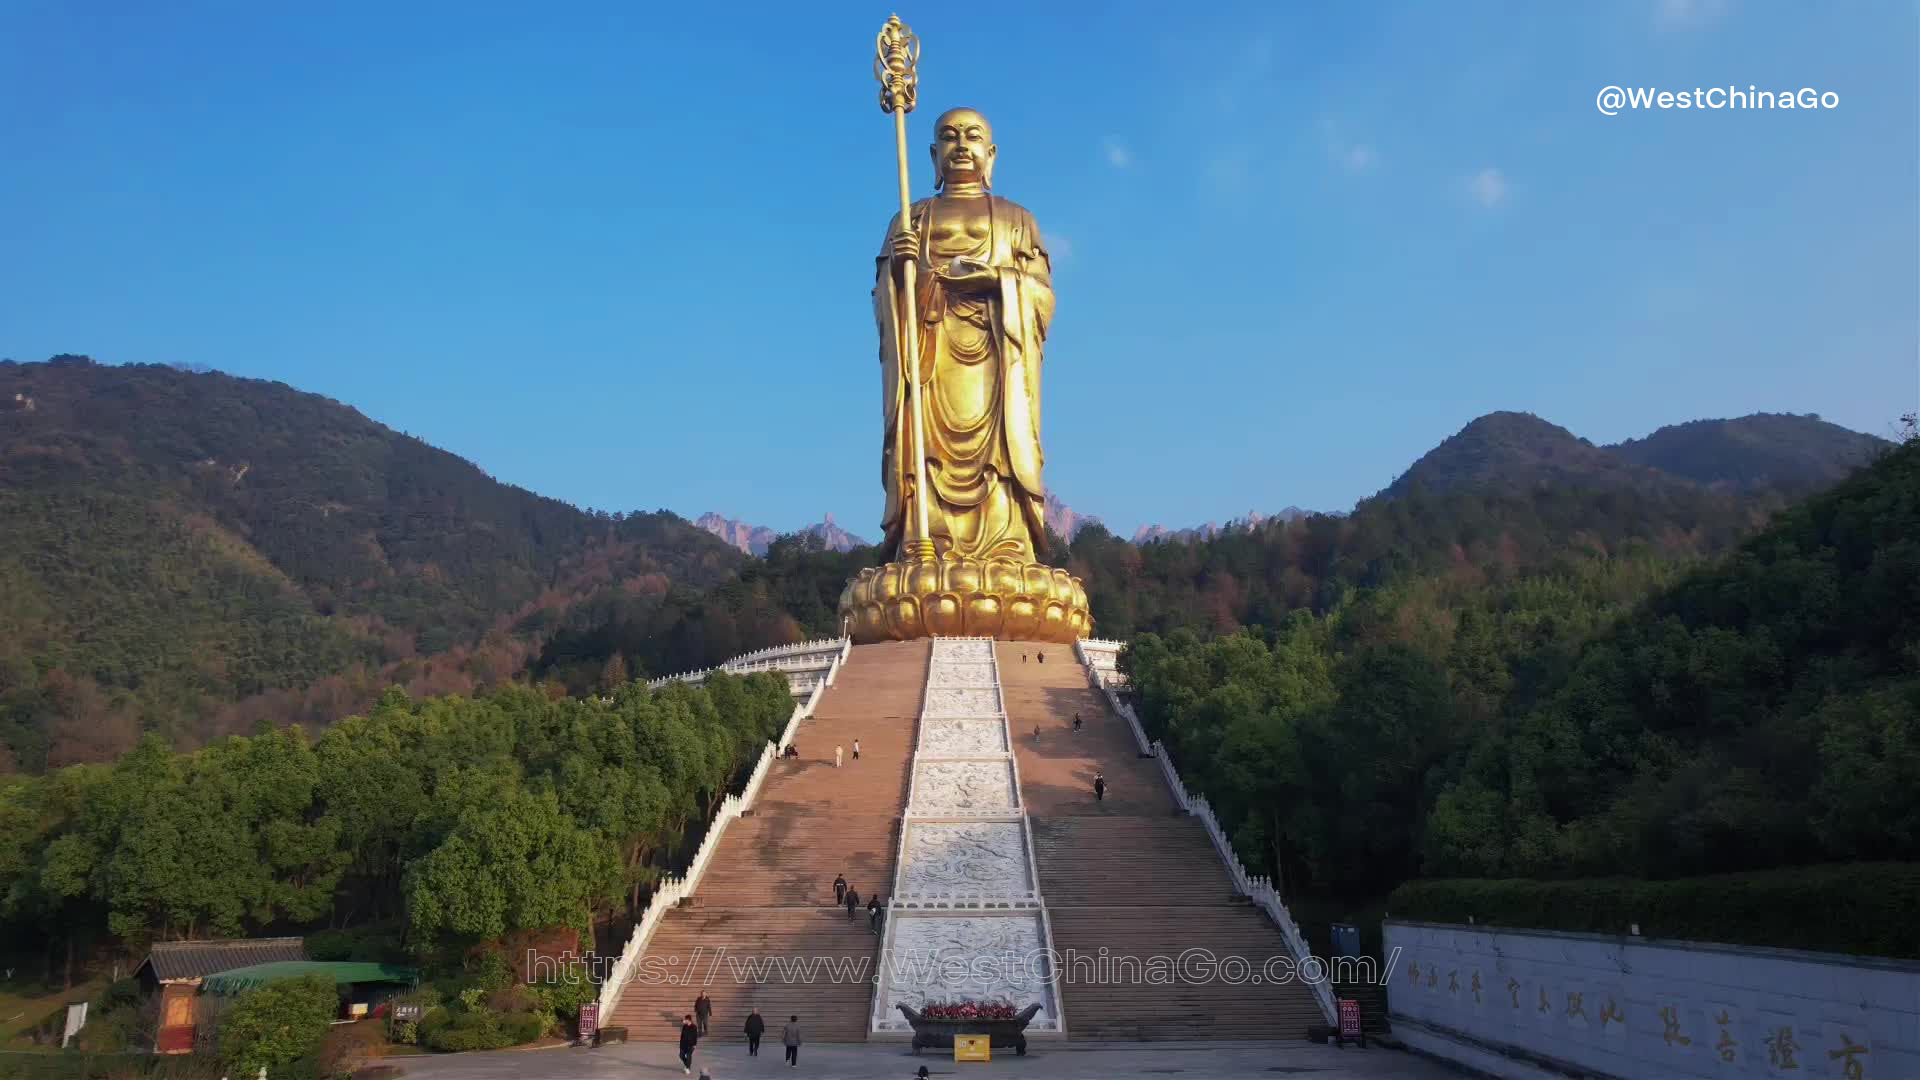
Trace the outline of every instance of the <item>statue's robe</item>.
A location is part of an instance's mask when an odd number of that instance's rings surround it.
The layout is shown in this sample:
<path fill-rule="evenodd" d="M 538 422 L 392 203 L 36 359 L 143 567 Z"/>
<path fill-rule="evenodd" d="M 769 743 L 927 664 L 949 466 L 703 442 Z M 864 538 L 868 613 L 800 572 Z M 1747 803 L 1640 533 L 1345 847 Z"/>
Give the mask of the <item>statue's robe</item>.
<path fill-rule="evenodd" d="M 921 242 L 918 271 L 918 336 L 929 489 L 929 528 L 938 554 L 1037 562 L 1046 555 L 1040 426 L 1041 373 L 1045 340 L 1054 305 L 1049 259 L 1033 215 L 1008 199 L 989 196 L 942 196 L 917 202 L 911 210 Z M 903 306 L 887 253 L 900 221 L 896 214 L 883 241 L 874 296 L 880 338 L 884 423 L 883 462 L 885 548 L 893 559 L 910 557 L 916 526 L 913 457 L 913 418 L 898 331 Z M 946 288 L 932 272 L 957 256 L 987 264 L 997 271 L 997 289 L 970 295 Z"/>

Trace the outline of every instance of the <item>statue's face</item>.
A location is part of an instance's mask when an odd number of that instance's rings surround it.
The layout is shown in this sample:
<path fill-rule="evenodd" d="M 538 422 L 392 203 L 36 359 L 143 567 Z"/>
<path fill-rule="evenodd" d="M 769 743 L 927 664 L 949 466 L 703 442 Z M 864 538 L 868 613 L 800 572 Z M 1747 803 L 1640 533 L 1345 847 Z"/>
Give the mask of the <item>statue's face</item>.
<path fill-rule="evenodd" d="M 956 108 L 943 113 L 936 122 L 935 141 L 930 148 L 935 168 L 944 186 L 958 182 L 975 182 L 990 185 L 996 149 L 992 141 L 992 129 L 983 116 L 971 108 Z"/>

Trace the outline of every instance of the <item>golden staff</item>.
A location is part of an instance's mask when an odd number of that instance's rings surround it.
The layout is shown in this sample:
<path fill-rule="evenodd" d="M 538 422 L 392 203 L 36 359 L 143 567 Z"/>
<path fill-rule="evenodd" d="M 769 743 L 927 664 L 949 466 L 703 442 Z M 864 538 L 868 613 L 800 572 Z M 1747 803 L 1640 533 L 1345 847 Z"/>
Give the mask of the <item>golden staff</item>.
<path fill-rule="evenodd" d="M 918 38 L 893 14 L 877 35 L 874 73 L 881 84 L 880 104 L 895 120 L 901 226 L 904 231 L 913 226 L 905 115 L 914 109 L 917 89 Z M 909 380 L 909 397 L 913 420 L 914 493 L 916 537 L 912 544 L 914 556 L 921 561 L 934 561 L 936 552 L 930 533 L 923 412 L 920 381 L 916 287 L 917 259 L 903 263 L 904 313 L 896 306 L 896 332 Z"/>

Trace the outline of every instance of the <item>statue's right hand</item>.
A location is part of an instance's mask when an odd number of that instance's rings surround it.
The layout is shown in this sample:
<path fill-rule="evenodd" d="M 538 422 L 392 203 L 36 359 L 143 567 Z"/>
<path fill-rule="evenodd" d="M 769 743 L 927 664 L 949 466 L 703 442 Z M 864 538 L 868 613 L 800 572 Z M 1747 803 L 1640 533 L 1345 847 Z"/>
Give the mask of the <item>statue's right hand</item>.
<path fill-rule="evenodd" d="M 920 250 L 920 238 L 916 231 L 909 229 L 904 229 L 894 234 L 889 251 L 896 264 L 917 258 Z"/>

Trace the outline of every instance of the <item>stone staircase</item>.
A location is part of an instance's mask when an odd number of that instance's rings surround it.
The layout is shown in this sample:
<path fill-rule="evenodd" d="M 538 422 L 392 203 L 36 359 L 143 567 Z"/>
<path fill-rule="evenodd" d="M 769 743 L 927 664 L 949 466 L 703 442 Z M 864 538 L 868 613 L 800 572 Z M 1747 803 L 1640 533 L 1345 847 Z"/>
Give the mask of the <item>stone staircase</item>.
<path fill-rule="evenodd" d="M 998 643 L 997 661 L 1055 949 L 1063 958 L 1062 1003 L 1071 1040 L 1296 1039 L 1323 1019 L 1310 993 L 1297 983 L 1239 981 L 1237 968 L 1152 983 L 1124 969 L 1127 963 L 1174 963 L 1194 950 L 1247 962 L 1249 976 L 1260 975 L 1274 958 L 1290 958 L 1281 935 L 1261 910 L 1239 897 L 1199 821 L 1178 811 L 1154 760 L 1140 757 L 1124 721 L 1110 713 L 1069 646 Z M 795 1013 L 809 1041 L 863 1041 L 868 1038 L 877 943 L 863 917 L 850 922 L 832 904 L 831 880 L 842 873 L 862 895 L 890 890 L 930 649 L 926 641 L 857 647 L 793 739 L 801 757 L 774 763 L 752 811 L 730 824 L 696 892 L 661 921 L 605 1026 L 625 1026 L 632 1040 L 671 1041 L 702 989 L 715 1002 L 710 1040 L 739 1043 L 747 1011 L 757 1006 L 774 1034 Z M 1064 960 L 1069 953 L 1095 959 L 1106 948 L 1106 971 Z M 1107 799 L 1096 803 L 1090 787 L 1096 768 L 1108 779 Z M 844 767 L 832 766 L 836 743 L 848 751 Z M 850 758 L 855 737 L 862 741 L 862 761 Z"/>
<path fill-rule="evenodd" d="M 751 811 L 728 827 L 696 892 L 660 923 L 605 1026 L 624 1026 L 633 1040 L 672 1041 L 701 989 L 713 999 L 714 1013 L 709 1040 L 744 1042 L 742 1027 L 749 1009 L 759 1007 L 776 1042 L 787 1016 L 797 1014 L 808 1041 L 863 1041 L 867 1032 L 877 942 L 863 916 L 851 922 L 833 905 L 832 880 L 840 873 L 863 895 L 890 887 L 929 646 L 923 641 L 855 647 L 811 717 L 800 724 L 793 741 L 800 758 L 775 762 Z M 836 744 L 846 749 L 845 765 L 833 767 Z M 853 739 L 862 742 L 862 760 L 852 760 Z"/>
<path fill-rule="evenodd" d="M 1239 896 L 1201 824 L 1177 810 L 1154 759 L 1141 758 L 1124 721 L 1111 713 L 1069 647 L 1002 642 L 997 656 L 1031 824 L 1040 888 L 1050 913 L 1053 948 L 1063 956 L 1062 1003 L 1071 1039 L 1298 1039 L 1324 1018 L 1312 994 L 1298 982 L 1253 981 L 1276 959 L 1292 960 L 1284 939 L 1262 911 Z M 1200 949 L 1217 961 L 1233 958 L 1248 965 L 1245 980 L 1233 963 L 1155 984 L 1127 969 L 1132 963 L 1143 973 L 1150 961 L 1171 965 Z M 1109 784 L 1106 800 L 1096 803 L 1090 786 L 1096 769 Z M 1108 949 L 1106 972 L 1067 958 L 1069 953 L 1094 959 Z M 1084 723 L 1079 733 L 1071 729 L 1076 711 Z"/>
<path fill-rule="evenodd" d="M 1125 722 L 1110 712 L 1103 694 L 1091 687 L 1070 646 L 1000 643 L 997 659 L 1028 811 L 1035 820 L 1062 816 L 1167 817 L 1178 812 L 1154 759 L 1140 757 Z M 1091 786 L 1097 769 L 1108 781 L 1105 801 L 1096 803 Z M 1077 712 L 1083 720 L 1082 730 L 1073 732 L 1072 719 Z"/>

